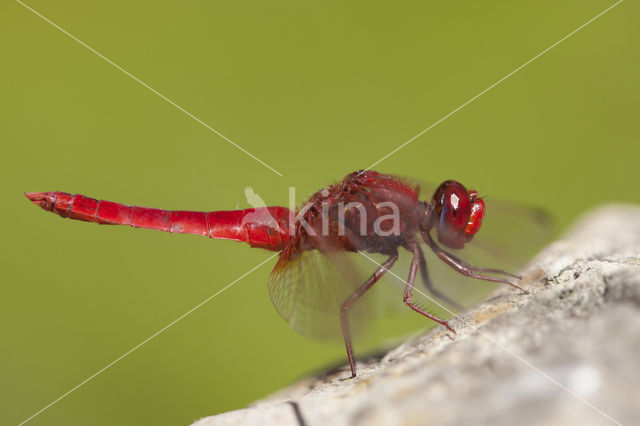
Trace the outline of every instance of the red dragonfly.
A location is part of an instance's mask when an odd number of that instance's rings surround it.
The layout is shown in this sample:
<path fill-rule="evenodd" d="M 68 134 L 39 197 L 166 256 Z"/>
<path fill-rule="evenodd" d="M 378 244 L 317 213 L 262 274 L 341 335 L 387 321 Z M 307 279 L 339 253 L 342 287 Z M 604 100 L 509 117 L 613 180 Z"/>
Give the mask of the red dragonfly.
<path fill-rule="evenodd" d="M 422 244 L 440 260 L 463 276 L 505 284 L 523 290 L 514 282 L 520 277 L 500 269 L 472 266 L 446 249 L 462 249 L 471 242 L 480 230 L 485 214 L 485 202 L 475 190 L 468 190 L 459 182 L 449 179 L 436 188 L 429 201 L 419 201 L 419 194 L 424 185 L 401 178 L 372 171 L 358 171 L 348 175 L 341 181 L 313 194 L 303 208 L 294 212 L 285 207 L 265 207 L 240 210 L 203 212 L 166 210 L 133 206 L 60 192 L 24 193 L 32 202 L 63 217 L 102 224 L 118 224 L 177 233 L 186 233 L 245 242 L 252 246 L 280 252 L 279 259 L 270 276 L 268 286 L 272 302 L 282 317 L 298 332 L 320 338 L 335 324 L 344 340 L 352 378 L 357 375 L 352 346 L 350 319 L 355 319 L 358 305 L 354 305 L 398 260 L 400 246 L 408 251 L 411 259 L 402 299 L 409 308 L 455 332 L 448 322 L 422 308 L 413 298 L 414 284 L 418 271 L 427 290 L 451 306 L 459 305 L 432 285 Z M 387 258 L 368 276 L 360 276 L 353 262 L 346 261 L 345 252 L 381 254 Z M 534 212 L 521 209 L 511 213 L 511 217 Z"/>

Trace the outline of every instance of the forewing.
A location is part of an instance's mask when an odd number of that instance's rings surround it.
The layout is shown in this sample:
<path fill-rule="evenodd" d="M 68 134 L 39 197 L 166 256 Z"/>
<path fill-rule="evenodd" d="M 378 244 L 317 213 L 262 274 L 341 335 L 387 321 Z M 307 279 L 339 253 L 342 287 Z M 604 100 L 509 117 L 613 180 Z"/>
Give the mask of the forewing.
<path fill-rule="evenodd" d="M 540 208 L 506 201 L 487 196 L 484 200 L 485 204 L 485 216 L 481 227 L 479 231 L 463 251 L 473 256 L 475 252 L 481 251 L 492 257 L 499 267 L 507 267 L 516 271 L 522 268 L 543 246 L 549 242 L 553 233 L 553 220 L 547 212 Z"/>
<path fill-rule="evenodd" d="M 401 182 L 415 189 L 417 195 L 419 200 L 424 201 L 430 201 L 432 196 L 437 188 L 437 185 L 431 182 L 426 181 L 422 179 L 415 178 L 402 175 L 397 175 L 393 174 L 389 175 Z"/>

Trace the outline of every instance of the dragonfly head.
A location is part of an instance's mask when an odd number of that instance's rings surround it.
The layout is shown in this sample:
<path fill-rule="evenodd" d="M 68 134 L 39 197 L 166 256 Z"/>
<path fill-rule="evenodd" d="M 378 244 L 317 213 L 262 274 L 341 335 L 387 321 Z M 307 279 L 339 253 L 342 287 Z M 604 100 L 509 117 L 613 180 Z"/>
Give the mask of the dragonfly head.
<path fill-rule="evenodd" d="M 426 215 L 426 223 L 422 226 L 423 232 L 429 232 L 432 228 L 436 229 L 438 241 L 449 248 L 459 249 L 464 247 L 465 243 L 469 242 L 480 229 L 484 215 L 485 205 L 483 201 L 475 190 L 468 190 L 459 182 L 452 180 L 447 180 L 440 185 L 435 192 L 431 202 L 432 209 L 430 214 Z"/>

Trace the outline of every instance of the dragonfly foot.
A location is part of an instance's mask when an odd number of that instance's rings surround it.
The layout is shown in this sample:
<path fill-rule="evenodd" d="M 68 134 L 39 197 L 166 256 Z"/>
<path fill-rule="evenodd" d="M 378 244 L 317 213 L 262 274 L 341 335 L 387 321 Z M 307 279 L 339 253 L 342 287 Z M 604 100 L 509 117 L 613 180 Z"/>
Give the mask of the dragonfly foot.
<path fill-rule="evenodd" d="M 347 381 L 353 379 L 357 376 L 356 375 L 354 372 L 350 377 L 341 378 L 338 380 L 342 382 Z"/>

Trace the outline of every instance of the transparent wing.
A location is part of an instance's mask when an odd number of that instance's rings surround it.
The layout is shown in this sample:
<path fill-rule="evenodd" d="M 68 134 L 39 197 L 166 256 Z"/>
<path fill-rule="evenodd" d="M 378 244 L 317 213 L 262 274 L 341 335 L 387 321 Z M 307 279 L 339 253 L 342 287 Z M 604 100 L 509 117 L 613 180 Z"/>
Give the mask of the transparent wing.
<path fill-rule="evenodd" d="M 342 251 L 321 251 L 317 250 L 299 251 L 295 249 L 295 241 L 292 241 L 283 251 L 269 278 L 268 287 L 271 299 L 276 309 L 295 331 L 308 337 L 325 340 L 342 340 L 342 332 L 340 318 L 340 308 L 343 302 L 371 276 L 377 267 L 359 254 Z M 373 319 L 381 315 L 381 306 L 374 287 L 355 303 L 348 313 L 349 324 L 352 336 L 362 334 Z M 382 262 L 386 260 L 377 255 L 376 260 Z"/>
<path fill-rule="evenodd" d="M 471 254 L 479 251 L 483 251 L 503 267 L 508 267 L 516 271 L 520 269 L 546 244 L 550 241 L 553 233 L 553 220 L 547 212 L 540 208 L 506 201 L 487 196 L 484 200 L 485 204 L 485 216 L 480 230 L 465 249 Z"/>
<path fill-rule="evenodd" d="M 401 182 L 402 182 L 415 189 L 417 195 L 419 200 L 426 201 L 430 201 L 431 198 L 438 186 L 438 185 L 421 179 L 400 175 L 393 174 L 389 176 L 391 176 Z"/>

